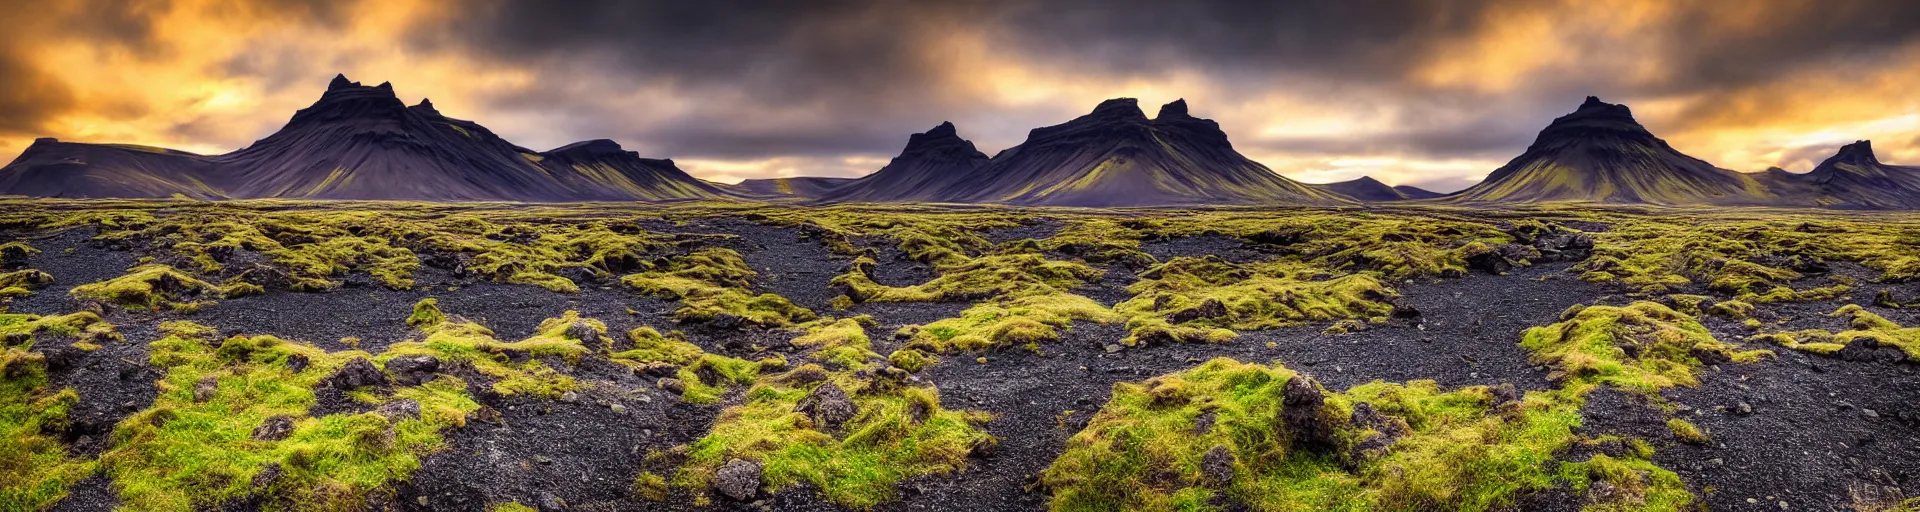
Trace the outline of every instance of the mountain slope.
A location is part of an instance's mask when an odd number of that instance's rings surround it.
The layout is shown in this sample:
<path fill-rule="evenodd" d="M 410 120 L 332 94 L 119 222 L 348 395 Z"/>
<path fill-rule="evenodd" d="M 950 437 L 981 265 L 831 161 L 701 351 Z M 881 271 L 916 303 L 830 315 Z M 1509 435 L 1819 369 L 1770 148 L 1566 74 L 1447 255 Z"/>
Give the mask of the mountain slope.
<path fill-rule="evenodd" d="M 792 177 L 790 178 L 748 179 L 733 185 L 722 185 L 722 188 L 742 195 L 765 198 L 783 198 L 818 199 L 840 187 L 856 180 L 852 178 L 818 177 Z"/>
<path fill-rule="evenodd" d="M 216 165 L 203 156 L 179 151 L 132 145 L 69 143 L 50 138 L 35 140 L 12 164 L 0 169 L 0 194 L 42 197 L 101 198 L 165 197 L 177 194 L 199 199 L 217 199 L 229 197 L 227 192 L 209 180 L 217 181 Z"/>
<path fill-rule="evenodd" d="M 1364 202 L 1376 202 L 1397 201 L 1437 197 L 1442 195 L 1410 186 L 1389 186 L 1367 175 L 1357 179 L 1341 182 L 1308 185 L 1314 188 L 1335 193 Z"/>
<path fill-rule="evenodd" d="M 1765 176 L 1776 183 L 1775 187 L 1789 195 L 1788 199 L 1800 204 L 1839 208 L 1868 209 L 1920 209 L 1920 167 L 1885 165 L 1878 160 L 1869 141 L 1862 140 L 1842 147 L 1832 156 L 1805 174 L 1794 174 L 1772 169 Z"/>
<path fill-rule="evenodd" d="M 238 151 L 218 156 L 201 156 L 163 150 L 130 150 L 123 146 L 56 143 L 40 144 L 0 171 L 0 194 L 84 197 L 164 197 L 175 193 L 208 198 L 268 198 L 557 201 L 727 199 L 736 195 L 687 175 L 665 160 L 645 160 L 609 141 L 587 141 L 540 154 L 510 143 L 479 124 L 442 115 L 428 100 L 409 108 L 395 96 L 390 83 L 367 87 L 337 75 L 314 105 L 296 112 L 282 129 Z"/>
<path fill-rule="evenodd" d="M 1720 168 L 1677 151 L 1636 122 L 1626 106 L 1605 103 L 1591 96 L 1574 112 L 1556 119 L 1543 130 L 1527 151 L 1492 173 L 1483 181 L 1450 197 L 1459 202 L 1515 202 L 1580 201 L 1676 205 L 1699 204 L 1754 204 L 1768 201 L 1764 186 L 1750 176 Z"/>
<path fill-rule="evenodd" d="M 938 201 L 1067 206 L 1131 206 L 1276 203 L 1327 204 L 1348 203 L 1347 199 L 1285 178 L 1236 152 L 1215 122 L 1189 116 L 1184 99 L 1165 105 L 1155 119 L 1147 119 L 1133 98 L 1106 100 L 1091 113 L 1059 125 L 1032 130 L 1026 142 L 1001 152 L 969 179 L 937 194 Z"/>
<path fill-rule="evenodd" d="M 826 202 L 911 202 L 937 201 L 948 198 L 969 186 L 977 170 L 989 163 L 989 158 L 969 141 L 959 137 L 953 123 L 945 122 L 929 130 L 912 135 L 900 154 L 879 170 L 867 176 L 855 180 L 821 197 Z"/>

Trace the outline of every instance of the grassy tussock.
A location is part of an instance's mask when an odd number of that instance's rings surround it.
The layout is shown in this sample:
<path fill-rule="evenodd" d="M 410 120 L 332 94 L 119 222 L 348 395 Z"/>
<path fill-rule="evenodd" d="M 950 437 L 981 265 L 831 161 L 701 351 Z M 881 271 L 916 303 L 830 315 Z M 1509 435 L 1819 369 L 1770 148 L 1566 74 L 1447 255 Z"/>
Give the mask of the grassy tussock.
<path fill-rule="evenodd" d="M 1608 306 L 1577 307 L 1568 311 L 1561 323 L 1529 329 L 1523 333 L 1521 346 L 1532 352 L 1534 363 L 1552 365 L 1557 371 L 1549 377 L 1560 382 L 1580 382 L 1610 385 L 1640 393 L 1653 393 L 1666 387 L 1698 385 L 1695 369 L 1707 363 L 1725 361 L 1746 362 L 1773 355 L 1767 350 L 1740 350 L 1738 346 L 1718 341 L 1692 317 L 1657 303 L 1643 301 L 1620 307 Z"/>
<path fill-rule="evenodd" d="M 1187 341 L 1224 341 L 1233 337 L 1233 330 L 1259 330 L 1298 325 L 1306 322 L 1354 319 L 1383 323 L 1394 307 L 1386 302 L 1397 294 L 1371 274 L 1355 274 L 1327 280 L 1310 280 L 1317 273 L 1299 262 L 1277 261 L 1241 266 L 1210 255 L 1203 257 L 1178 257 L 1148 270 L 1128 289 L 1134 296 L 1113 309 L 1127 318 L 1132 334 L 1122 342 L 1128 346 L 1144 342 Z"/>
<path fill-rule="evenodd" d="M 1559 458 L 1586 441 L 1575 435 L 1581 401 L 1576 391 L 1535 392 L 1505 403 L 1488 387 L 1472 387 L 1443 392 L 1431 380 L 1397 384 L 1374 382 L 1340 393 L 1322 392 L 1322 403 L 1288 403 L 1288 382 L 1302 377 L 1288 369 L 1217 359 L 1189 370 L 1136 383 L 1116 384 L 1113 397 L 1069 443 L 1067 450 L 1041 476 L 1041 483 L 1052 491 L 1051 510 L 1226 510 L 1234 502 L 1258 511 L 1359 510 L 1495 510 L 1510 507 L 1524 494 L 1558 486 L 1581 492 L 1602 481 L 1620 491 L 1593 505 L 1599 509 L 1681 510 L 1693 500 L 1676 475 L 1646 462 L 1651 450 L 1638 449 L 1619 459 L 1597 454 L 1580 461 Z M 1305 424 L 1328 430 L 1322 439 L 1301 436 Z"/>
<path fill-rule="evenodd" d="M 781 327 L 814 319 L 814 313 L 775 294 L 752 294 L 751 279 L 757 275 L 734 250 L 722 248 L 706 248 L 688 254 L 671 257 L 647 271 L 628 275 L 621 279 L 624 284 L 641 292 L 683 302 L 683 307 L 674 313 L 675 319 L 684 322 L 703 322 L 725 317 L 735 318 L 744 323 L 765 327 Z"/>
<path fill-rule="evenodd" d="M 937 390 L 929 385 L 907 383 L 905 370 L 886 367 L 885 360 L 873 352 L 865 332 L 871 319 L 820 320 L 804 327 L 806 332 L 791 343 L 813 361 L 783 372 L 759 374 L 741 403 L 724 409 L 707 436 L 674 451 L 683 462 L 670 484 L 706 493 L 718 468 L 735 458 L 756 461 L 763 467 L 761 487 L 768 492 L 806 483 L 817 487 L 823 498 L 851 508 L 867 509 L 895 498 L 897 483 L 914 476 L 948 474 L 964 468 L 970 452 L 995 443 L 978 425 L 991 418 L 983 412 L 947 410 L 940 405 Z M 802 407 L 825 387 L 833 387 L 852 404 L 841 416 Z M 662 478 L 644 475 L 635 488 L 659 491 Z"/>
<path fill-rule="evenodd" d="M 155 310 L 193 311 L 229 294 L 238 296 L 253 293 L 255 289 L 244 286 L 225 287 L 213 284 L 163 264 L 147 264 L 130 269 L 127 274 L 109 280 L 75 286 L 69 294 L 77 298 L 99 300 L 124 307 Z"/>
<path fill-rule="evenodd" d="M 112 327 L 90 312 L 44 317 L 36 315 L 0 314 L 0 338 L 9 338 L 0 342 L 0 507 L 12 510 L 39 510 L 48 508 L 65 496 L 72 485 L 97 471 L 96 461 L 70 456 L 59 434 L 67 429 L 67 414 L 80 398 L 75 389 L 49 389 L 46 359 L 42 354 L 33 350 L 36 343 L 57 343 L 76 337 L 82 337 L 76 344 L 118 338 Z"/>
<path fill-rule="evenodd" d="M 1834 354 L 1858 344 L 1865 348 L 1892 347 L 1904 353 L 1909 361 L 1920 362 L 1920 327 L 1905 327 L 1855 304 L 1849 304 L 1834 311 L 1828 316 L 1849 318 L 1850 324 L 1847 330 L 1836 332 L 1815 329 L 1792 332 L 1780 332 L 1760 334 L 1752 337 L 1752 341 L 1774 343 L 1790 349 L 1821 354 Z"/>

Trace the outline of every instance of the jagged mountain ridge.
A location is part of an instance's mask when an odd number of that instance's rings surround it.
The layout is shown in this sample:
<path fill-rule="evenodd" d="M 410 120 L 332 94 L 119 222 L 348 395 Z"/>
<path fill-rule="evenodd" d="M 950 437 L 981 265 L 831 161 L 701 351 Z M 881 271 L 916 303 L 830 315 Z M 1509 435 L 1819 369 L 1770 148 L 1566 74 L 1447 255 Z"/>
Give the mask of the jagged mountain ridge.
<path fill-rule="evenodd" d="M 840 186 L 819 198 L 826 202 L 926 202 L 950 200 L 956 195 L 964 194 L 976 172 L 990 161 L 989 157 L 975 148 L 972 142 L 959 137 L 952 122 L 944 122 L 930 130 L 912 135 L 899 155 L 878 171 Z"/>
<path fill-rule="evenodd" d="M 1353 199 L 1365 202 L 1378 202 L 1399 201 L 1440 197 L 1441 194 L 1410 186 L 1389 186 L 1369 176 L 1364 176 L 1357 179 L 1341 182 L 1309 185 L 1318 189 L 1343 195 Z"/>
<path fill-rule="evenodd" d="M 0 194 L 75 197 L 164 197 L 177 194 L 200 198 L 272 198 L 531 201 L 535 202 L 710 199 L 733 198 L 738 195 L 689 176 L 668 160 L 644 159 L 608 140 L 586 141 L 539 153 L 510 143 L 477 123 L 443 116 L 428 100 L 409 108 L 396 97 L 389 83 L 367 87 L 337 75 L 314 105 L 297 112 L 281 130 L 235 152 L 214 156 L 96 144 L 63 143 L 49 140 L 38 144 L 0 171 Z"/>
<path fill-rule="evenodd" d="M 1032 130 L 1026 141 L 996 155 L 982 167 L 933 194 L 933 201 L 942 202 L 1094 207 L 1272 203 L 1309 204 L 1348 204 L 1351 200 L 1288 179 L 1237 153 L 1214 121 L 1189 116 L 1184 99 L 1167 104 L 1154 119 L 1147 119 L 1133 98 L 1121 98 L 1104 101 L 1090 113 L 1062 124 Z"/>
<path fill-rule="evenodd" d="M 1720 168 L 1677 151 L 1636 122 L 1627 106 L 1606 103 L 1590 95 L 1578 109 L 1551 122 L 1524 153 L 1490 174 L 1484 181 L 1449 197 L 1456 202 L 1522 202 L 1577 201 L 1674 205 L 1703 204 L 1764 204 L 1774 199 L 1763 184 L 1752 176 Z"/>
<path fill-rule="evenodd" d="M 1874 152 L 1870 141 L 1862 140 L 1841 146 L 1834 154 L 1805 174 L 1795 174 L 1776 168 L 1769 169 L 1763 176 L 1766 182 L 1780 195 L 1797 205 L 1853 209 L 1920 209 L 1920 167 L 1888 165 L 1880 162 Z"/>

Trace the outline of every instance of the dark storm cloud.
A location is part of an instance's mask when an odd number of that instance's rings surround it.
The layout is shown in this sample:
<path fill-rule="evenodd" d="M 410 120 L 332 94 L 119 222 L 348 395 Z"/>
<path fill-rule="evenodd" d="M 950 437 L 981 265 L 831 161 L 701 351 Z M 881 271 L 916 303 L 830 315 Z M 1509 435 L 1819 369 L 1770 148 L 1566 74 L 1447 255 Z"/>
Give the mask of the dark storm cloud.
<path fill-rule="evenodd" d="M 45 122 L 52 116 L 75 106 L 75 99 L 69 90 L 51 75 L 34 67 L 31 63 L 5 52 L 6 48 L 0 46 L 0 84 L 7 84 L 0 88 L 0 133 L 37 136 L 45 133 Z"/>

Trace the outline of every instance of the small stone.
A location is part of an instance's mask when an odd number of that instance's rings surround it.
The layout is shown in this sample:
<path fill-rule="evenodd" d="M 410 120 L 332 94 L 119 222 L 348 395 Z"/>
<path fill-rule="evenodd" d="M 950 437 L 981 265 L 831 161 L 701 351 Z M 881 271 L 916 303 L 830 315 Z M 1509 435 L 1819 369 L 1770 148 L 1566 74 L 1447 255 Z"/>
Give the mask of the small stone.
<path fill-rule="evenodd" d="M 287 415 L 276 415 L 268 418 L 258 427 L 251 432 L 251 439 L 262 441 L 276 441 L 284 439 L 290 435 L 294 428 L 294 421 L 292 417 Z"/>
<path fill-rule="evenodd" d="M 858 414 L 859 409 L 844 390 L 832 382 L 827 382 L 817 387 L 795 405 L 794 411 L 808 416 L 816 426 L 821 427 L 825 430 L 835 430 Z"/>
<path fill-rule="evenodd" d="M 618 413 L 625 413 L 627 409 L 625 406 L 617 403 L 608 405 L 608 407 L 611 412 Z"/>
<path fill-rule="evenodd" d="M 534 461 L 539 464 L 545 465 L 549 465 L 555 462 L 551 458 L 544 456 L 535 456 Z"/>
<path fill-rule="evenodd" d="M 677 394 L 685 392 L 685 386 L 683 382 L 674 378 L 661 378 L 656 383 L 656 387 Z"/>
<path fill-rule="evenodd" d="M 1735 414 L 1742 416 L 1747 416 L 1753 414 L 1753 408 L 1748 402 L 1739 402 L 1735 408 Z"/>
<path fill-rule="evenodd" d="M 1879 415 L 1876 410 L 1870 409 L 1862 409 L 1862 414 L 1869 418 L 1873 418 L 1878 419 Z"/>
<path fill-rule="evenodd" d="M 397 399 L 382 404 L 375 409 L 375 413 L 386 418 L 390 421 L 398 421 L 402 419 L 419 419 L 421 414 L 421 405 L 413 399 Z"/>
<path fill-rule="evenodd" d="M 743 459 L 732 459 L 715 472 L 713 486 L 722 494 L 737 501 L 746 501 L 751 499 L 757 494 L 761 484 L 762 468 L 760 463 Z"/>
<path fill-rule="evenodd" d="M 562 512 L 567 511 L 568 507 L 565 501 L 550 493 L 539 493 L 537 500 L 538 508 L 539 512 Z"/>
<path fill-rule="evenodd" d="M 1106 352 L 1113 353 L 1120 352 L 1124 348 L 1118 344 L 1108 344 L 1104 347 Z"/>
<path fill-rule="evenodd" d="M 596 341 L 599 337 L 599 331 L 585 321 L 580 321 L 572 324 L 563 332 L 563 336 L 567 338 L 582 341 Z"/>
<path fill-rule="evenodd" d="M 323 381 L 328 386 L 343 390 L 351 390 L 366 386 L 385 385 L 387 381 L 384 373 L 369 360 L 365 358 L 356 358 L 343 365 L 340 369 Z"/>
<path fill-rule="evenodd" d="M 566 391 L 557 399 L 561 402 L 571 404 L 579 403 L 579 398 L 578 394 L 572 391 Z"/>
<path fill-rule="evenodd" d="M 217 390 L 218 384 L 217 379 L 211 375 L 196 382 L 193 391 L 193 401 L 197 403 L 206 402 L 212 399 Z"/>
<path fill-rule="evenodd" d="M 410 385 L 422 384 L 433 379 L 436 372 L 440 369 L 441 363 L 436 357 L 429 355 L 404 355 L 389 359 L 385 365 L 386 370 L 394 374 L 399 382 Z"/>

